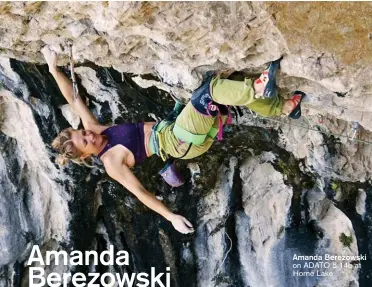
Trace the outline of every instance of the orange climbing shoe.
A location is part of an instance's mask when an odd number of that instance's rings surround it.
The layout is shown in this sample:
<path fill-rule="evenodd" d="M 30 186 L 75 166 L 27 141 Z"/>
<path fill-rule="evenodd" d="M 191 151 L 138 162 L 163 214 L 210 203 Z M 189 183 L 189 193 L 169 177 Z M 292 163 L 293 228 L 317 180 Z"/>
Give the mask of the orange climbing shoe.
<path fill-rule="evenodd" d="M 303 99 L 306 95 L 304 92 L 299 91 L 295 91 L 291 100 L 291 101 L 293 104 L 293 108 L 291 112 L 288 116 L 293 119 L 297 119 L 301 117 L 301 103 Z"/>

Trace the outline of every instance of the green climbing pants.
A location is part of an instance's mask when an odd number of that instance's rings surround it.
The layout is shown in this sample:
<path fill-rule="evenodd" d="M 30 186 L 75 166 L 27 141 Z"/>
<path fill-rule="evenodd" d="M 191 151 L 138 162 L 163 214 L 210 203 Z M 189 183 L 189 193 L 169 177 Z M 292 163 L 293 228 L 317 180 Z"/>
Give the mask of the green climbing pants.
<path fill-rule="evenodd" d="M 272 117 L 281 115 L 284 102 L 283 98 L 278 96 L 273 98 L 262 98 L 258 99 L 254 98 L 254 93 L 253 84 L 251 79 L 247 78 L 243 81 L 236 81 L 225 79 L 213 78 L 210 85 L 211 89 L 211 94 L 214 101 L 220 104 L 226 105 L 237 106 L 245 106 L 258 114 L 262 116 L 268 117 Z"/>
<path fill-rule="evenodd" d="M 243 81 L 236 81 L 215 77 L 211 80 L 210 89 L 213 100 L 220 104 L 234 106 L 245 106 L 260 115 L 269 117 L 281 115 L 284 99 L 280 97 L 261 99 L 254 99 L 254 92 L 251 79 L 247 78 Z M 207 137 L 204 143 L 200 145 L 191 145 L 178 139 L 173 132 L 174 123 L 157 132 L 159 148 L 172 157 L 177 158 L 190 159 L 199 156 L 207 151 L 213 143 L 213 138 Z M 208 116 L 199 113 L 192 105 L 190 100 L 176 120 L 176 124 L 185 130 L 196 135 L 208 134 L 212 127 L 218 128 L 218 117 Z M 227 117 L 225 115 L 222 120 L 225 122 Z"/>

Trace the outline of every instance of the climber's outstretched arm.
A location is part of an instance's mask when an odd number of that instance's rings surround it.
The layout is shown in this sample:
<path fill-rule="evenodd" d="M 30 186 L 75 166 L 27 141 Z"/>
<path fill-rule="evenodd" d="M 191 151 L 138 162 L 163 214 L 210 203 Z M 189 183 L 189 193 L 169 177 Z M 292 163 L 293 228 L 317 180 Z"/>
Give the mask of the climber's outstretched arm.
<path fill-rule="evenodd" d="M 132 193 L 144 204 L 148 207 L 164 217 L 166 219 L 171 222 L 175 229 L 180 232 L 186 234 L 194 231 L 192 226 L 190 222 L 185 218 L 179 215 L 173 213 L 159 200 L 156 197 L 146 190 L 129 168 L 129 167 L 124 164 L 122 159 L 115 154 L 115 156 L 110 155 L 106 156 L 102 159 L 107 173 L 111 177 L 120 183 Z"/>
<path fill-rule="evenodd" d="M 76 100 L 74 100 L 73 89 L 72 83 L 63 73 L 58 70 L 57 63 L 57 57 L 56 53 L 47 46 L 41 50 L 49 67 L 49 71 L 53 76 L 57 83 L 60 90 L 67 101 L 71 105 L 75 111 L 81 118 L 85 129 L 96 131 L 96 127 L 100 126 L 97 120 L 88 108 L 83 101 L 79 95 Z"/>

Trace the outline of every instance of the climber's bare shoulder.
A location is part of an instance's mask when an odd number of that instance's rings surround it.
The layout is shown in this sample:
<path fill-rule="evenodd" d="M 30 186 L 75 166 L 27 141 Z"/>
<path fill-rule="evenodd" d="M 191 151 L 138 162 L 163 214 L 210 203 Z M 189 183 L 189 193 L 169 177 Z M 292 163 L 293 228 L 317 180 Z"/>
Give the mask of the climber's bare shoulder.
<path fill-rule="evenodd" d="M 135 194 L 136 194 L 143 188 L 142 185 L 131 171 L 130 168 L 134 163 L 134 158 L 132 163 L 128 165 L 128 158 L 130 158 L 130 154 L 128 154 L 125 150 L 120 148 L 123 146 L 117 145 L 104 154 L 101 158 L 104 165 L 106 171 L 109 176 L 124 186 L 130 191 Z"/>
<path fill-rule="evenodd" d="M 106 169 L 111 169 L 112 168 L 119 169 L 124 165 L 128 168 L 129 168 L 133 167 L 135 163 L 135 159 L 133 153 L 127 148 L 121 145 L 116 145 L 105 152 L 100 158 Z"/>

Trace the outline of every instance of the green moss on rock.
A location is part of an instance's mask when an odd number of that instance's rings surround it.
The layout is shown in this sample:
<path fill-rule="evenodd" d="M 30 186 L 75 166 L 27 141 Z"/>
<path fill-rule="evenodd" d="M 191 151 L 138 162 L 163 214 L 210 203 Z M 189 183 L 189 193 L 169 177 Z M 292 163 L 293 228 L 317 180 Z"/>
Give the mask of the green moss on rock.
<path fill-rule="evenodd" d="M 352 236 L 348 236 L 344 233 L 341 233 L 341 234 L 339 238 L 340 242 L 342 242 L 342 244 L 346 247 L 350 247 L 353 242 L 353 238 Z"/>

